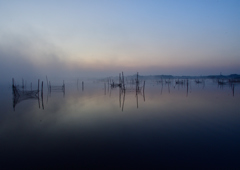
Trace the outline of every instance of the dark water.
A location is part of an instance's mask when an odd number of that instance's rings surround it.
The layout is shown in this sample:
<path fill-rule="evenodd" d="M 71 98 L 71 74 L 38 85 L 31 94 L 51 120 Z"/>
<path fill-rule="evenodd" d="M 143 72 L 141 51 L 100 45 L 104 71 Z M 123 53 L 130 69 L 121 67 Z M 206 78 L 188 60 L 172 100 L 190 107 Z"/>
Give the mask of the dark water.
<path fill-rule="evenodd" d="M 197 84 L 191 79 L 188 89 L 186 85 L 162 84 L 155 81 L 147 81 L 145 91 L 138 94 L 134 91 L 121 93 L 118 88 L 112 89 L 101 82 L 85 81 L 83 90 L 81 85 L 77 86 L 75 81 L 66 81 L 65 91 L 53 91 L 49 94 L 45 86 L 42 97 L 22 100 L 17 102 L 14 109 L 13 97 L 11 85 L 1 85 L 1 93 L 0 100 L 1 104 L 0 125 L 0 169 L 23 168 L 89 168 L 112 168 L 137 169 L 142 168 L 146 169 L 169 168 L 229 168 L 240 168 L 240 111 L 239 107 L 240 97 L 240 87 L 236 84 L 233 90 L 229 85 L 219 86 L 211 80 L 206 80 L 204 84 Z"/>

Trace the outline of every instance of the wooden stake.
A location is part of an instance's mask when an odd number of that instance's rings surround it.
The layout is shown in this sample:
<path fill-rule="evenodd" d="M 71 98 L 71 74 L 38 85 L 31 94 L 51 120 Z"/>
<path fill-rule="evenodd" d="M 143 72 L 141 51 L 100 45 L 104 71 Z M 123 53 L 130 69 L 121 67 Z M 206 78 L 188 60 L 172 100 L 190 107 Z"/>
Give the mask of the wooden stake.
<path fill-rule="evenodd" d="M 38 78 L 38 93 L 39 91 L 39 86 L 40 80 Z"/>
<path fill-rule="evenodd" d="M 145 80 L 144 82 L 143 89 L 143 94 L 145 90 Z"/>
<path fill-rule="evenodd" d="M 124 89 L 125 89 L 125 88 L 124 75 L 122 71 L 122 85 Z"/>
<path fill-rule="evenodd" d="M 42 82 L 41 93 L 43 93 L 43 80 Z"/>
<path fill-rule="evenodd" d="M 12 87 L 14 87 L 14 78 L 12 78 Z"/>
<path fill-rule="evenodd" d="M 121 84 L 121 73 L 119 73 L 119 84 Z"/>

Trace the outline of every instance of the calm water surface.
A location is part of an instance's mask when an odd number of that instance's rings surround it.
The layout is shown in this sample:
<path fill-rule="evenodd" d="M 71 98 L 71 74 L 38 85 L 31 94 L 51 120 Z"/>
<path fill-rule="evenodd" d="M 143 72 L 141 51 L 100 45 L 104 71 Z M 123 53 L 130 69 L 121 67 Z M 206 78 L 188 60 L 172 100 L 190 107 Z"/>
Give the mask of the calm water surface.
<path fill-rule="evenodd" d="M 118 88 L 112 89 L 102 82 L 84 81 L 84 89 L 74 81 L 66 81 L 65 95 L 61 90 L 49 93 L 44 85 L 43 97 L 23 100 L 18 102 L 13 109 L 13 97 L 11 85 L 1 85 L 0 138 L 0 168 L 33 168 L 58 167 L 73 168 L 77 167 L 90 168 L 139 168 L 152 169 L 161 167 L 172 168 L 240 168 L 240 113 L 239 109 L 240 95 L 240 86 L 235 85 L 234 91 L 227 85 L 220 87 L 211 80 L 206 80 L 205 85 L 196 83 L 192 79 L 188 87 L 181 85 L 158 83 L 148 80 L 146 84 L 145 91 L 137 94 L 133 91 L 121 93 Z"/>

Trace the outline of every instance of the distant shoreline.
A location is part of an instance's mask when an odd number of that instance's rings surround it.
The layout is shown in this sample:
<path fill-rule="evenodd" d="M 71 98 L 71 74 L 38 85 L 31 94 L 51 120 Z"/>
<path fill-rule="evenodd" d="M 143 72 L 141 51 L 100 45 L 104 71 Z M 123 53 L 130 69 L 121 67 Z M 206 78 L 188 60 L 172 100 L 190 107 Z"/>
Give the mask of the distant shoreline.
<path fill-rule="evenodd" d="M 139 79 L 240 79 L 240 74 L 231 74 L 229 75 L 215 75 L 199 76 L 182 76 L 166 75 L 139 75 Z M 124 76 L 127 78 L 136 77 L 136 75 L 127 75 L 129 76 Z M 113 76 L 112 78 L 117 78 L 117 76 Z"/>

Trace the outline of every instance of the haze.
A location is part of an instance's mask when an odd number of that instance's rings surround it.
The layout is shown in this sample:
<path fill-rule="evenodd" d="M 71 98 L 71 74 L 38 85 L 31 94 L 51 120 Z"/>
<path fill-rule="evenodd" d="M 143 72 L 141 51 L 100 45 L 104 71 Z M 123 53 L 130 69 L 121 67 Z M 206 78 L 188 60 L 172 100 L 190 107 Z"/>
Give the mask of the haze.
<path fill-rule="evenodd" d="M 155 74 L 192 75 L 225 74 L 240 73 L 240 1 L 236 0 L 201 0 L 191 1 L 125 0 L 113 1 L 109 0 L 57 1 L 13 1 L 1 0 L 0 5 L 0 57 L 1 61 L 0 66 L 1 77 L 9 80 L 13 77 L 35 77 L 48 75 L 57 77 L 66 76 L 86 77 L 111 76 L 123 71 L 127 74 L 135 74 L 137 71 L 144 75 Z"/>

